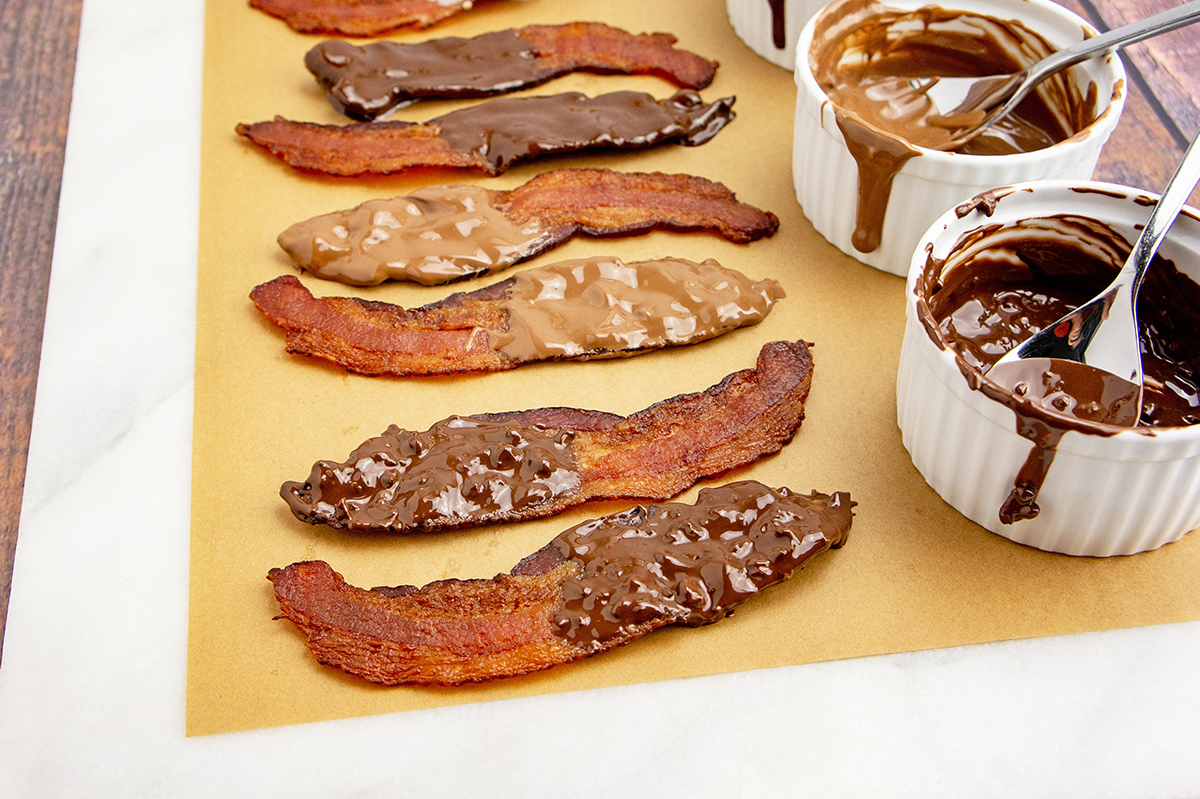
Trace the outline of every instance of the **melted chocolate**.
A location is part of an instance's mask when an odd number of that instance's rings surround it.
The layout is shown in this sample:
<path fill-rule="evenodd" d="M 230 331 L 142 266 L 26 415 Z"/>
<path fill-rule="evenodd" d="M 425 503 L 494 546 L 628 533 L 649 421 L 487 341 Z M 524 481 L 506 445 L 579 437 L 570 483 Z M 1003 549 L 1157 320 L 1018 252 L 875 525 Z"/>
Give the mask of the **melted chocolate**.
<path fill-rule="evenodd" d="M 772 40 L 775 48 L 781 50 L 786 49 L 787 45 L 786 34 L 786 4 L 789 0 L 767 0 L 770 8 L 772 20 Z"/>
<path fill-rule="evenodd" d="M 712 623 L 730 614 L 734 607 L 765 588 L 787 578 L 813 556 L 844 543 L 851 523 L 853 505 L 847 493 L 795 495 L 785 488 L 771 489 L 756 482 L 741 482 L 701 491 L 695 506 L 677 503 L 644 505 L 566 530 L 550 543 L 565 559 L 578 561 L 582 568 L 562 585 L 564 604 L 553 620 L 560 634 L 576 645 L 596 651 L 636 630 L 637 625 L 666 618 L 692 627 Z"/>
<path fill-rule="evenodd" d="M 706 143 L 734 118 L 732 96 L 706 105 L 696 91 L 683 90 L 660 102 L 647 93 L 627 91 L 609 93 L 592 98 L 577 92 L 538 97 L 499 98 L 432 119 L 452 151 L 477 154 L 491 165 L 494 175 L 506 170 L 514 161 L 546 153 L 575 151 L 589 146 L 644 147 L 667 141 L 678 141 L 688 147 Z"/>
<path fill-rule="evenodd" d="M 428 186 L 399 197 L 368 201 L 352 209 L 328 213 L 293 225 L 278 236 L 278 243 L 296 264 L 319 277 L 356 285 L 375 285 L 388 279 L 410 280 L 427 286 L 496 271 L 541 251 L 556 235 L 534 218 L 518 225 L 496 207 L 496 192 L 470 185 Z"/>
<path fill-rule="evenodd" d="M 611 257 L 568 261 L 524 271 L 515 276 L 504 305 L 508 313 L 508 331 L 495 337 L 493 346 L 519 362 L 557 358 L 596 357 L 619 357 L 648 349 L 701 341 L 762 320 L 784 292 L 774 280 L 754 281 L 709 259 L 701 264 L 674 258 L 627 264 Z"/>
<path fill-rule="evenodd" d="M 354 119 L 371 120 L 395 108 L 401 108 L 423 97 L 480 97 L 539 83 L 553 76 L 553 72 L 538 67 L 534 46 L 510 29 L 487 33 L 470 39 L 449 37 L 414 43 L 384 41 L 358 46 L 339 40 L 328 40 L 317 45 L 305 55 L 306 66 L 326 89 L 331 102 L 340 112 Z"/>
<path fill-rule="evenodd" d="M 1007 226 L 983 225 L 957 241 L 946 261 L 930 257 L 918 281 L 918 313 L 929 335 L 938 346 L 952 350 L 969 385 L 1015 411 L 1018 433 L 1035 444 L 999 514 L 1005 525 L 1038 515 L 1036 498 L 1065 431 L 1107 436 L 1132 428 L 1150 434 L 1157 427 L 1200 424 L 1200 286 L 1158 255 L 1139 294 L 1138 310 L 1145 382 L 1141 427 L 1130 428 L 1105 413 L 1105 407 L 1121 410 L 1120 384 L 1098 378 L 1090 367 L 1072 368 L 1064 384 L 1061 365 L 1052 366 L 1049 386 L 1036 374 L 1023 393 L 1010 390 L 1019 380 L 991 375 L 989 370 L 1007 351 L 1094 296 L 1110 282 L 1131 251 L 1129 241 L 1108 226 L 1091 219 L 1064 215 L 1023 221 Z M 1067 388 L 1071 399 L 1056 397 L 1056 388 Z"/>
<path fill-rule="evenodd" d="M 845 0 L 821 16 L 809 57 L 815 79 L 833 103 L 836 121 L 859 168 L 859 198 L 853 246 L 862 253 L 878 248 L 893 179 L 909 159 L 922 154 L 920 148 L 941 149 L 949 137 L 946 129 L 930 122 L 935 116 L 931 102 L 908 85 L 910 77 L 974 77 L 1015 72 L 1054 51 L 1046 41 L 1018 22 L 927 6 L 911 12 L 888 8 L 873 0 Z M 1084 98 L 1066 78 L 1059 75 L 1043 84 L 1045 95 L 1035 91 L 1020 104 L 1015 112 L 954 152 L 975 155 L 1001 155 L 1042 149 L 1064 140 L 1093 122 L 1097 115 L 1095 94 Z"/>
<path fill-rule="evenodd" d="M 344 462 L 317 461 L 306 483 L 284 482 L 280 494 L 299 519 L 346 529 L 377 530 L 382 528 L 452 526 L 482 517 L 518 512 L 525 507 L 545 503 L 580 486 L 580 475 L 568 448 L 574 432 L 454 416 L 439 422 L 425 432 L 413 432 L 391 425 L 383 434 L 365 442 Z"/>

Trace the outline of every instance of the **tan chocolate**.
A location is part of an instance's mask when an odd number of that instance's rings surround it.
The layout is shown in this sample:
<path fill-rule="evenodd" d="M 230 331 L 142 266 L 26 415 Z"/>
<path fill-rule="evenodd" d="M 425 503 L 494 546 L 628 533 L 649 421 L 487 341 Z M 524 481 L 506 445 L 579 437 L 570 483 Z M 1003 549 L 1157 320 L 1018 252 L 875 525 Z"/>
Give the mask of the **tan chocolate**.
<path fill-rule="evenodd" d="M 617 258 L 600 258 L 570 260 L 517 273 L 504 305 L 508 313 L 508 332 L 497 336 L 492 345 L 518 362 L 557 358 L 622 356 L 631 352 L 700 341 L 761 320 L 785 293 L 775 280 L 752 281 L 740 272 L 724 268 L 712 259 L 697 263 L 675 258 L 625 264 Z"/>
<path fill-rule="evenodd" d="M 495 207 L 495 192 L 471 185 L 429 186 L 399 197 L 368 201 L 354 208 L 326 214 L 293 225 L 278 236 L 278 242 L 296 264 L 318 276 L 354 285 L 374 285 L 389 279 L 408 280 L 429 286 L 504 268 L 541 249 L 552 236 L 536 218 L 517 224 Z"/>

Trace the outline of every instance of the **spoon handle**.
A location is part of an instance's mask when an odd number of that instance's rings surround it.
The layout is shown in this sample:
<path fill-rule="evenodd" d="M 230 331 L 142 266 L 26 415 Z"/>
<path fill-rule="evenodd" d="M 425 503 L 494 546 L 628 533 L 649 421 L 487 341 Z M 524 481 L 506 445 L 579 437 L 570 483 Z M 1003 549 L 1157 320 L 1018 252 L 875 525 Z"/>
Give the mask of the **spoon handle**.
<path fill-rule="evenodd" d="M 1156 35 L 1178 29 L 1200 20 L 1200 0 L 1192 0 L 1181 5 L 1089 38 L 1058 51 L 1031 67 L 1022 85 L 1004 105 L 1004 109 L 1011 109 L 1045 78 L 1057 72 L 1101 53 L 1141 41 Z"/>
<path fill-rule="evenodd" d="M 1192 141 L 1150 215 L 1122 272 L 1130 275 L 1130 289 L 1135 297 L 1152 259 L 1176 218 L 1200 180 L 1200 133 Z"/>

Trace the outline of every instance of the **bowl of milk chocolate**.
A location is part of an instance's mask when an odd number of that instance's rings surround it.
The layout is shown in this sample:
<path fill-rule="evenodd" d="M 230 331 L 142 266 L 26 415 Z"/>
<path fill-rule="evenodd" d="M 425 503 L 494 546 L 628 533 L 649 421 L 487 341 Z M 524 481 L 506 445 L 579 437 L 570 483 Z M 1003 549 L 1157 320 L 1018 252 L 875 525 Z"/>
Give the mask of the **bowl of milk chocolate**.
<path fill-rule="evenodd" d="M 1114 423 L 1108 374 L 1090 367 L 1047 371 L 1028 385 L 988 377 L 990 368 L 1010 349 L 1105 288 L 1125 261 L 1157 197 L 1128 187 L 1088 181 L 1036 181 L 986 191 L 944 214 L 926 233 L 912 254 L 906 294 L 907 318 L 897 384 L 898 420 L 904 444 L 920 474 L 947 503 L 986 529 L 1017 542 L 1052 552 L 1091 556 L 1128 555 L 1158 548 L 1200 526 L 1200 213 L 1188 207 L 1176 221 L 1149 270 L 1138 299 L 1139 334 L 1145 380 L 1140 418 Z"/>
<path fill-rule="evenodd" d="M 793 176 L 798 203 L 816 230 L 836 247 L 864 264 L 903 277 L 922 233 L 947 209 L 991 187 L 1042 179 L 1089 180 L 1102 147 L 1117 124 L 1124 101 L 1125 73 L 1116 55 L 1093 58 L 1043 81 L 1009 116 L 955 151 L 938 150 L 946 132 L 906 114 L 913 100 L 913 79 L 932 77 L 971 77 L 1013 73 L 1096 32 L 1084 19 L 1048 0 L 948 0 L 941 6 L 918 0 L 835 0 L 809 19 L 797 42 Z"/>

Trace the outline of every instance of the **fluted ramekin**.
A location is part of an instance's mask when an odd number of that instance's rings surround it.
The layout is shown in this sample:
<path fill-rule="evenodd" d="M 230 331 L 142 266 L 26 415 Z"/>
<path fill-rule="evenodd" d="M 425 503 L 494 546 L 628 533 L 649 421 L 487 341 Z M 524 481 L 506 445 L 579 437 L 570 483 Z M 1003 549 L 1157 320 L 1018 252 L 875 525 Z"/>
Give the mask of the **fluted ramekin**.
<path fill-rule="evenodd" d="M 757 54 L 778 66 L 792 71 L 795 65 L 797 41 L 804 26 L 815 13 L 822 8 L 827 0 L 726 0 L 727 12 L 732 27 L 740 39 Z"/>
<path fill-rule="evenodd" d="M 962 251 L 963 236 L 984 231 L 993 238 L 1020 221 L 1071 214 L 1103 222 L 1132 243 L 1149 213 L 1147 203 L 1156 195 L 1120 186 L 1093 182 L 1043 181 L 988 193 L 994 204 L 978 206 L 961 217 L 952 209 L 931 226 L 911 254 L 906 298 L 907 318 L 897 383 L 897 416 L 903 442 L 920 474 L 944 500 L 968 518 L 992 532 L 1022 544 L 1053 552 L 1092 556 L 1127 555 L 1157 548 L 1178 539 L 1200 525 L 1200 425 L 1120 431 L 1113 434 L 1064 433 L 1036 500 L 1041 511 L 1033 518 L 1005 524 L 998 513 L 1033 445 L 1018 433 L 1015 411 L 968 385 L 962 360 L 923 324 L 918 310 L 926 292 L 922 275 L 928 266 Z M 1200 283 L 1200 221 L 1194 213 L 1179 218 L 1160 252 L 1190 279 Z"/>
<path fill-rule="evenodd" d="M 1116 55 L 1092 59 L 1071 69 L 1071 80 L 1086 98 L 1089 84 L 1095 83 L 1098 117 L 1094 122 L 1065 141 L 1037 151 L 1005 155 L 968 155 L 916 148 L 920 154 L 908 160 L 895 176 L 877 248 L 861 253 L 853 244 L 858 204 L 858 167 L 836 122 L 833 106 L 814 76 L 810 49 L 823 15 L 836 12 L 837 2 L 823 8 L 805 26 L 798 39 L 795 78 L 798 89 L 794 126 L 793 177 L 798 204 L 817 231 L 840 250 L 866 264 L 889 273 L 904 276 L 915 245 L 927 228 L 948 208 L 990 187 L 1041 179 L 1090 179 L 1102 147 L 1117 124 L 1124 102 L 1125 71 Z M 941 6 L 1005 20 L 1016 19 L 1055 48 L 1067 46 L 1096 31 L 1083 18 L 1047 0 L 948 0 Z M 888 0 L 887 7 L 908 11 L 927 5 L 926 0 Z"/>

